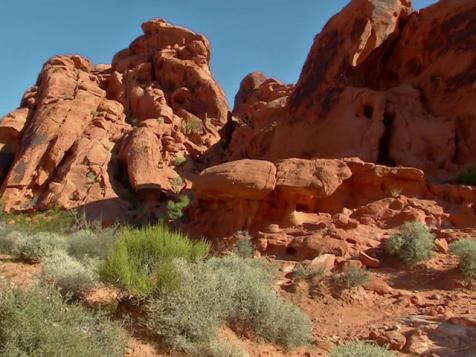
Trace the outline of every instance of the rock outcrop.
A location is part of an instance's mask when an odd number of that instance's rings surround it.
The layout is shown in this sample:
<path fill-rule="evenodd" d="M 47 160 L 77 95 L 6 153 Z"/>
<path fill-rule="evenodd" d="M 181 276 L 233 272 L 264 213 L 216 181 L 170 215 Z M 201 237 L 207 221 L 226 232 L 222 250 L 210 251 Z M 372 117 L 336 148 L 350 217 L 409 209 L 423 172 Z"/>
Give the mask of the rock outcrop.
<path fill-rule="evenodd" d="M 273 162 L 248 159 L 230 162 L 206 169 L 194 182 L 193 189 L 196 199 L 187 210 L 189 221 L 187 228 L 192 235 L 219 239 L 232 236 L 236 231 L 248 231 L 256 238 L 259 249 L 270 254 L 291 255 L 295 258 L 312 259 L 321 254 L 333 254 L 337 256 L 354 256 L 363 250 L 376 247 L 385 236 L 385 232 L 391 231 L 408 221 L 418 221 L 438 232 L 443 230 L 476 227 L 476 189 L 465 186 L 427 184 L 423 170 L 406 167 L 388 167 L 365 162 L 356 158 L 341 159 L 287 159 Z"/>
<path fill-rule="evenodd" d="M 83 207 L 99 208 L 101 212 L 94 211 L 97 216 L 116 218 L 121 217 L 131 202 L 131 193 L 143 191 L 171 195 L 185 187 L 176 167 L 189 157 L 196 158 L 220 139 L 218 131 L 227 122 L 228 105 L 221 89 L 212 77 L 209 66 L 210 58 L 210 45 L 205 37 L 180 27 L 172 26 L 159 18 L 143 24 L 143 35 L 114 57 L 111 66 L 103 65 L 94 66 L 85 58 L 78 56 L 58 56 L 51 59 L 44 65 L 37 84 L 25 94 L 20 108 L 4 117 L 0 123 L 1 174 L 4 178 L 2 186 L 2 198 L 7 210 L 24 210 L 41 209 L 53 204 L 64 208 Z"/>
<path fill-rule="evenodd" d="M 258 74 L 249 75 L 243 81 L 235 104 L 234 115 L 239 124 L 230 142 L 228 157 L 233 160 L 244 158 L 261 159 L 274 161 L 287 158 L 339 158 L 355 156 L 365 161 L 390 166 L 411 166 L 423 170 L 431 180 L 441 181 L 452 179 L 468 166 L 476 162 L 475 137 L 476 117 L 473 104 L 476 95 L 474 61 L 476 54 L 473 35 L 476 16 L 476 4 L 472 1 L 444 1 L 423 10 L 412 12 L 409 0 L 378 1 L 374 0 L 354 0 L 340 12 L 334 16 L 316 37 L 298 82 L 295 86 L 287 86 Z"/>

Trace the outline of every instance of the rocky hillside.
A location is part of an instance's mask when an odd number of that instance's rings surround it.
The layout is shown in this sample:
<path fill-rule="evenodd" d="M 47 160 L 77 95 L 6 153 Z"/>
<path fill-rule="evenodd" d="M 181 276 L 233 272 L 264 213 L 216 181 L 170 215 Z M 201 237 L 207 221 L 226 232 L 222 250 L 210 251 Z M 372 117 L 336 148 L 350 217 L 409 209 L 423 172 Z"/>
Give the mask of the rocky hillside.
<path fill-rule="evenodd" d="M 140 223 L 166 218 L 191 237 L 205 237 L 214 242 L 214 253 L 242 249 L 249 260 L 237 271 L 236 282 L 248 282 L 239 273 L 256 259 L 272 259 L 278 268 L 277 279 L 268 278 L 269 290 L 298 305 L 308 315 L 315 343 L 292 352 L 271 346 L 257 345 L 246 330 L 227 332 L 253 356 L 325 356 L 337 346 L 356 339 L 371 339 L 404 355 L 474 356 L 476 352 L 476 302 L 474 290 L 467 289 L 476 279 L 476 0 L 442 0 L 428 8 L 414 12 L 410 0 L 352 0 L 341 12 L 334 16 L 316 37 L 297 84 L 285 84 L 256 72 L 244 77 L 232 111 L 210 71 L 210 46 L 206 37 L 157 19 L 142 24 L 144 34 L 114 56 L 111 65 L 94 65 L 81 56 L 57 56 L 45 63 L 35 86 L 26 91 L 19 108 L 0 120 L 0 171 L 3 211 L 38 212 L 54 206 L 66 209 L 83 208 L 90 217 L 103 222 Z M 147 228 L 138 229 L 139 241 L 155 238 Z M 22 215 L 5 214 L 7 230 Z M 28 228 L 34 221 L 34 213 L 21 221 Z M 7 262 L 8 269 L 16 270 L 18 262 Z M 156 271 L 149 271 L 152 284 L 157 279 Z M 151 344 L 151 356 L 162 356 Z M 268 308 L 274 314 L 285 320 L 276 308 Z M 148 356 L 139 350 L 128 355 Z"/>

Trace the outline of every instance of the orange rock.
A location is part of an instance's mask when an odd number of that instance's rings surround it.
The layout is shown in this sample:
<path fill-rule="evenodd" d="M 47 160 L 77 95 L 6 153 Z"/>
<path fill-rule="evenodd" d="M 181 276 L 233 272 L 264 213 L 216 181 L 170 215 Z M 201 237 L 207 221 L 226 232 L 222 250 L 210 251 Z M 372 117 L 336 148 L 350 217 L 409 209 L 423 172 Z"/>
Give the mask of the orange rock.
<path fill-rule="evenodd" d="M 394 292 L 394 289 L 391 287 L 382 279 L 375 278 L 364 284 L 363 287 L 367 290 L 375 292 L 382 295 L 391 294 Z"/>
<path fill-rule="evenodd" d="M 435 239 L 434 244 L 435 250 L 439 252 L 444 254 L 448 253 L 449 249 L 448 242 L 447 243 L 446 239 Z"/>
<path fill-rule="evenodd" d="M 274 164 L 266 161 L 250 160 L 241 160 L 220 165 L 204 170 L 201 174 L 194 182 L 193 187 L 194 191 L 198 198 L 216 200 L 227 198 L 254 200 L 261 200 L 274 190 L 276 183 L 276 168 Z"/>
<path fill-rule="evenodd" d="M 336 256 L 332 254 L 323 254 L 313 259 L 308 266 L 312 271 L 317 272 L 328 272 L 333 271 L 336 260 Z"/>
<path fill-rule="evenodd" d="M 361 251 L 359 254 L 359 259 L 362 264 L 366 267 L 370 268 L 375 269 L 379 268 L 381 264 L 379 259 L 372 257 L 366 253 Z"/>

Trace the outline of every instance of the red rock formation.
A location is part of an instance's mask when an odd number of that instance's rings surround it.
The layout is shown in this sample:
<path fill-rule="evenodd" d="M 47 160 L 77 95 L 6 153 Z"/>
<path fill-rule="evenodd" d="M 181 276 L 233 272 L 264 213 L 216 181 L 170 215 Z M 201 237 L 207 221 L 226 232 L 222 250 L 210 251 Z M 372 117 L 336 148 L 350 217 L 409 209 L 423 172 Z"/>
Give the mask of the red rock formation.
<path fill-rule="evenodd" d="M 124 216 L 129 186 L 135 191 L 146 190 L 172 194 L 180 190 L 183 182 L 175 169 L 175 162 L 191 156 L 195 157 L 205 151 L 219 140 L 218 130 L 226 123 L 228 108 L 223 92 L 214 80 L 209 70 L 210 52 L 209 43 L 205 37 L 158 19 L 143 24 L 144 34 L 113 58 L 112 66 L 100 65 L 94 68 L 87 59 L 77 56 L 60 56 L 50 59 L 44 66 L 36 87 L 26 93 L 20 109 L 6 116 L 0 124 L 1 169 L 5 177 L 2 187 L 3 199 L 7 209 L 26 210 L 40 208 L 52 203 L 67 208 L 82 206 L 99 207 L 109 218 Z"/>
<path fill-rule="evenodd" d="M 228 237 L 241 230 L 248 231 L 254 235 L 261 250 L 271 254 L 288 254 L 304 259 L 312 259 L 319 254 L 333 254 L 339 256 L 349 256 L 362 250 L 378 246 L 383 238 L 383 232 L 394 229 L 408 221 L 418 221 L 438 231 L 449 228 L 476 227 L 476 189 L 450 185 L 430 185 L 426 183 L 424 173 L 416 168 L 399 167 L 391 168 L 364 162 L 358 159 L 317 159 L 313 160 L 295 159 L 285 159 L 274 164 L 268 161 L 244 160 L 230 162 L 206 169 L 195 181 L 193 188 L 196 199 L 188 209 L 189 223 L 187 229 L 193 235 L 215 238 Z"/>
<path fill-rule="evenodd" d="M 476 4 L 471 1 L 440 1 L 437 5 L 412 13 L 409 0 L 380 1 L 374 0 L 354 0 L 331 20 L 316 37 L 296 87 L 280 85 L 275 96 L 263 95 L 265 84 L 277 82 L 255 74 L 245 78 L 237 96 L 234 113 L 241 124 L 233 135 L 228 153 L 231 159 L 250 158 L 274 161 L 285 158 L 338 158 L 354 156 L 373 163 L 421 168 L 433 180 L 447 180 L 455 176 L 467 165 L 476 162 L 476 122 L 473 103 L 475 96 L 474 59 L 476 55 L 473 36 L 476 17 Z"/>

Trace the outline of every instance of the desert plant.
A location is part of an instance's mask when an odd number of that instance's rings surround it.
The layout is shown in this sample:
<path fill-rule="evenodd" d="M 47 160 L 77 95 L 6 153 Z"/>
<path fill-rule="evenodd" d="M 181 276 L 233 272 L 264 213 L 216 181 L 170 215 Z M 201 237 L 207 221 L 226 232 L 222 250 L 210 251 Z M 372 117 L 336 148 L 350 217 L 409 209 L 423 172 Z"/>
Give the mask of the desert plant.
<path fill-rule="evenodd" d="M 19 213 L 8 213 L 4 211 L 3 207 L 0 207 L 0 221 L 7 223 L 6 228 L 9 230 L 14 230 L 23 231 L 31 233 L 45 232 L 60 233 L 60 234 L 69 232 L 74 225 L 74 218 L 71 212 L 62 210 L 56 207 L 51 207 L 47 210 L 43 212 L 37 212 L 29 214 Z"/>
<path fill-rule="evenodd" d="M 469 168 L 456 179 L 456 183 L 461 185 L 465 185 L 476 186 L 476 165 L 473 166 Z"/>
<path fill-rule="evenodd" d="M 402 189 L 398 187 L 392 187 L 390 190 L 390 194 L 392 198 L 396 198 L 400 197 L 400 196 L 402 193 Z"/>
<path fill-rule="evenodd" d="M 102 356 L 123 356 L 124 338 L 121 328 L 100 314 L 90 312 L 80 304 L 73 303 L 69 304 L 64 301 L 60 293 L 52 288 L 44 288 L 34 287 L 30 290 L 9 290 L 0 292 L 0 355 L 6 357 L 26 356 L 30 357 L 61 356 L 93 357 Z"/>
<path fill-rule="evenodd" d="M 308 318 L 295 306 L 287 303 L 275 294 L 272 287 L 273 273 L 268 269 L 264 260 L 258 259 L 244 259 L 233 255 L 222 258 L 214 258 L 195 264 L 175 260 L 173 264 L 180 277 L 180 287 L 173 291 L 162 291 L 148 306 L 147 326 L 161 336 L 168 345 L 196 356 L 204 355 L 200 346 L 212 344 L 217 338 L 218 328 L 225 324 L 239 332 L 247 330 L 256 336 L 289 348 L 308 343 L 312 340 L 311 326 Z"/>
<path fill-rule="evenodd" d="M 464 239 L 465 240 L 460 240 L 450 245 L 450 251 L 454 254 L 458 256 L 460 260 L 459 267 L 465 279 L 470 282 L 476 278 L 476 240 Z"/>
<path fill-rule="evenodd" d="M 152 293 L 157 289 L 171 284 L 175 284 L 176 276 L 174 272 L 169 266 L 174 258 L 181 258 L 191 262 L 198 261 L 208 255 L 210 248 L 210 244 L 204 241 L 191 242 L 184 234 L 170 231 L 163 225 L 155 225 L 136 229 L 125 227 L 120 230 L 118 239 L 108 254 L 105 261 L 100 268 L 100 274 L 106 281 L 117 284 L 137 298 L 142 298 Z"/>
<path fill-rule="evenodd" d="M 176 157 L 174 161 L 174 165 L 177 167 L 182 165 L 188 160 L 185 157 L 181 156 L 180 157 Z"/>
<path fill-rule="evenodd" d="M 396 357 L 396 354 L 383 347 L 381 347 L 376 344 L 372 342 L 364 341 L 360 341 L 356 340 L 345 345 L 337 347 L 331 351 L 330 357 Z"/>
<path fill-rule="evenodd" d="M 343 269 L 342 273 L 339 277 L 339 282 L 342 287 L 349 289 L 362 285 L 368 282 L 369 278 L 369 274 L 367 270 L 360 268 L 350 266 Z"/>
<path fill-rule="evenodd" d="M 184 195 L 182 195 L 177 202 L 170 200 L 167 203 L 167 212 L 168 218 L 172 220 L 176 220 L 181 219 L 184 215 L 183 210 L 190 204 L 190 200 L 188 196 Z"/>
<path fill-rule="evenodd" d="M 234 234 L 237 239 L 233 248 L 233 253 L 240 257 L 245 258 L 253 258 L 255 254 L 256 250 L 254 245 L 251 240 L 251 237 L 248 232 L 244 231 L 239 231 Z"/>
<path fill-rule="evenodd" d="M 184 121 L 184 124 L 182 128 L 182 131 L 184 135 L 189 136 L 195 133 L 197 133 L 201 131 L 203 127 L 203 124 L 201 120 L 197 119 L 193 119 L 188 121 Z"/>
<path fill-rule="evenodd" d="M 59 235 L 55 233 L 45 232 L 34 233 L 18 232 L 11 232 L 10 235 L 15 235 L 12 248 L 11 253 L 18 258 L 34 262 L 38 262 L 55 251 L 62 250 L 66 250 L 67 244 L 64 236 Z"/>
<path fill-rule="evenodd" d="M 409 266 L 413 266 L 432 258 L 432 251 L 434 244 L 434 235 L 429 232 L 425 226 L 417 222 L 412 222 L 410 223 L 405 223 L 400 229 L 400 233 L 392 236 L 385 243 L 385 250 L 389 255 L 397 257 L 400 261 Z"/>
<path fill-rule="evenodd" d="M 295 277 L 300 278 L 306 278 L 311 276 L 312 274 L 313 276 L 313 271 L 310 266 L 302 263 L 300 263 L 296 265 L 294 272 Z M 324 269 L 321 270 L 324 271 Z"/>
<path fill-rule="evenodd" d="M 86 257 L 92 258 L 105 259 L 109 250 L 112 248 L 116 239 L 115 233 L 115 229 L 102 229 L 96 232 L 89 229 L 83 229 L 71 234 L 68 238 L 68 253 L 72 256 L 82 261 Z"/>
<path fill-rule="evenodd" d="M 82 263 L 68 255 L 64 252 L 58 251 L 47 257 L 42 262 L 43 271 L 42 274 L 42 279 L 47 282 L 53 283 L 64 292 L 78 293 L 91 288 L 97 283 L 97 273 L 95 272 L 94 261 Z"/>

